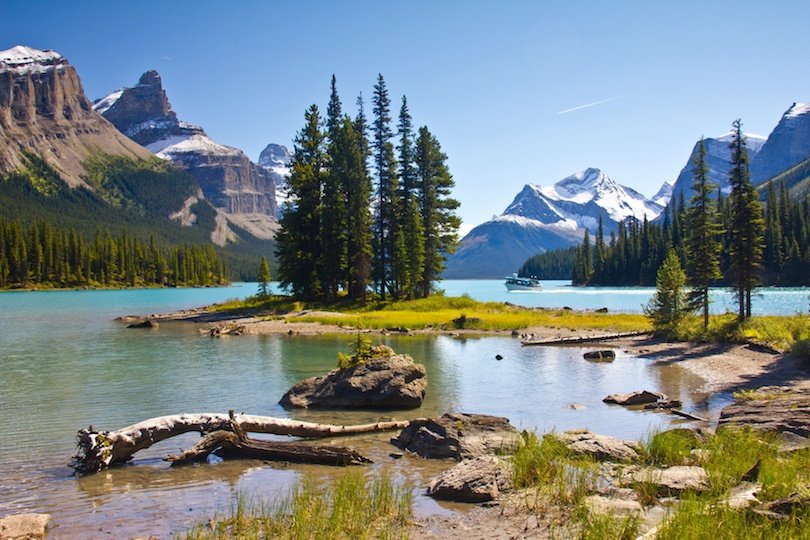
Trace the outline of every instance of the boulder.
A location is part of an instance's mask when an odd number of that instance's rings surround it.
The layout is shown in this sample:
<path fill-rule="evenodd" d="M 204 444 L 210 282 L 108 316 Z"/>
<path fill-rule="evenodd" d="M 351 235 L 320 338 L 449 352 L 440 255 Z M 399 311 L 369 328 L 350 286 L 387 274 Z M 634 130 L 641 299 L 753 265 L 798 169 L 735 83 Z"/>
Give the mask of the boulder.
<path fill-rule="evenodd" d="M 640 446 L 638 442 L 618 439 L 613 437 L 595 434 L 587 430 L 570 430 L 556 436 L 563 441 L 570 450 L 577 454 L 588 455 L 600 460 L 611 461 L 633 461 L 639 457 Z"/>
<path fill-rule="evenodd" d="M 458 413 L 448 413 L 438 418 L 414 420 L 395 437 L 391 441 L 395 446 L 427 458 L 452 458 L 458 460 L 490 454 L 494 454 L 515 446 L 519 434 L 507 418 L 485 415 Z"/>
<path fill-rule="evenodd" d="M 626 406 L 640 405 L 659 402 L 659 400 L 664 401 L 668 400 L 668 398 L 665 394 L 644 390 L 642 391 L 637 391 L 621 394 L 613 394 L 609 395 L 603 399 L 603 402 L 612 404 L 616 404 Z"/>
<path fill-rule="evenodd" d="M 725 502 L 730 508 L 735 510 L 744 509 L 760 504 L 757 496 L 762 489 L 761 483 L 747 482 L 744 482 L 732 488 Z"/>
<path fill-rule="evenodd" d="M 21 514 L 11 515 L 0 519 L 0 540 L 26 540 L 44 538 L 51 515 L 43 514 L 29 513 L 31 514 Z"/>
<path fill-rule="evenodd" d="M 280 400 L 281 405 L 294 407 L 393 409 L 407 409 L 421 406 L 427 386 L 426 370 L 423 365 L 415 363 L 409 355 L 392 355 L 385 357 L 371 359 L 357 366 L 346 369 L 336 369 L 323 376 L 308 378 L 292 387 Z"/>
<path fill-rule="evenodd" d="M 643 468 L 631 474 L 629 478 L 629 483 L 647 483 L 657 485 L 659 493 L 666 494 L 678 494 L 685 491 L 702 492 L 709 489 L 708 473 L 702 467 L 692 466 L 675 466 L 664 469 Z"/>
<path fill-rule="evenodd" d="M 596 351 L 589 351 L 583 354 L 584 359 L 590 360 L 601 361 L 613 361 L 616 356 L 615 351 L 611 350 L 600 350 Z"/>
<path fill-rule="evenodd" d="M 428 494 L 434 498 L 459 502 L 467 502 L 476 503 L 490 501 L 496 499 L 501 492 L 512 489 L 512 467 L 510 463 L 493 456 L 480 456 L 475 458 L 464 460 L 431 480 L 428 489 Z"/>
<path fill-rule="evenodd" d="M 627 517 L 631 516 L 640 517 L 644 515 L 644 510 L 640 503 L 636 500 L 607 497 L 600 495 L 592 495 L 585 498 L 584 502 L 585 506 L 592 514 L 601 516 Z"/>
<path fill-rule="evenodd" d="M 127 328 L 156 328 L 160 325 L 158 322 L 152 319 L 146 319 L 136 322 L 132 323 L 127 326 Z"/>

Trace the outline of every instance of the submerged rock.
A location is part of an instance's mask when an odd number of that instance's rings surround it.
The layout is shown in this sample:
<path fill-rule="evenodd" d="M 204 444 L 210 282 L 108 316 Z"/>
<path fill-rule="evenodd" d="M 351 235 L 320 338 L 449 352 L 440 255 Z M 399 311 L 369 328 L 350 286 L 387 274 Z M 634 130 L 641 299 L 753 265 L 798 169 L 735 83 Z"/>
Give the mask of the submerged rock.
<path fill-rule="evenodd" d="M 428 494 L 434 498 L 453 501 L 479 503 L 493 500 L 502 492 L 513 488 L 512 477 L 512 467 L 509 462 L 493 456 L 480 456 L 475 458 L 464 460 L 431 480 L 428 489 Z"/>
<path fill-rule="evenodd" d="M 668 400 L 667 395 L 660 393 L 644 390 L 621 394 L 613 394 L 609 395 L 603 399 L 603 402 L 612 404 L 616 404 L 626 406 L 640 405 Z"/>
<path fill-rule="evenodd" d="M 20 540 L 39 539 L 44 537 L 46 533 L 46 529 L 51 517 L 49 514 L 41 514 L 31 513 L 29 514 L 21 514 L 11 515 L 0 519 L 0 540 Z"/>
<path fill-rule="evenodd" d="M 568 448 L 577 454 L 589 455 L 599 460 L 616 461 L 633 461 L 639 457 L 640 446 L 638 442 L 618 439 L 613 437 L 595 434 L 587 430 L 572 430 L 555 435 L 565 443 Z"/>
<path fill-rule="evenodd" d="M 590 351 L 583 354 L 583 358 L 588 360 L 601 361 L 605 361 L 609 362 L 614 360 L 616 356 L 615 351 L 611 350 L 600 350 L 596 351 Z"/>
<path fill-rule="evenodd" d="M 280 405 L 296 407 L 345 408 L 392 409 L 407 409 L 421 406 L 427 387 L 426 369 L 423 365 L 415 363 L 409 355 L 392 355 L 385 357 L 371 359 L 357 366 L 346 369 L 336 369 L 323 376 L 308 378 L 292 387 L 280 400 Z"/>
<path fill-rule="evenodd" d="M 403 429 L 398 436 L 391 440 L 393 445 L 426 458 L 453 458 L 457 460 L 497 453 L 515 446 L 519 433 L 510 423 L 507 418 L 485 415 L 458 413 L 449 413 L 434 419 L 418 419 L 410 422 L 409 426 Z"/>
<path fill-rule="evenodd" d="M 138 322 L 133 323 L 128 325 L 127 328 L 156 328 L 160 325 L 158 322 L 152 319 L 145 319 Z"/>

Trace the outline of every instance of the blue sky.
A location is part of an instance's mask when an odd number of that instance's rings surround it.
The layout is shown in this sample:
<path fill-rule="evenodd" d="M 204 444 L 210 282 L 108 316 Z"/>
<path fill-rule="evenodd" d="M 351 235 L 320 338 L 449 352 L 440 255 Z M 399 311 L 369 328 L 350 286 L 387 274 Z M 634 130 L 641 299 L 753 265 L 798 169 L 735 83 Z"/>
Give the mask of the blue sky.
<path fill-rule="evenodd" d="M 599 167 L 617 181 L 652 196 L 664 180 L 676 178 L 698 137 L 725 133 L 734 119 L 741 116 L 746 131 L 767 135 L 793 101 L 810 102 L 807 29 L 810 1 L 601 1 L 435 1 L 381 2 L 352 1 L 178 2 L 53 2 L 0 0 L 0 50 L 19 44 L 58 50 L 76 66 L 88 96 L 94 99 L 134 82 L 147 69 L 158 69 L 178 117 L 203 126 L 215 140 L 241 148 L 254 159 L 268 142 L 288 144 L 303 124 L 303 111 L 313 102 L 325 108 L 331 74 L 336 74 L 345 109 L 353 112 L 357 94 L 369 97 L 378 72 L 386 78 L 396 112 L 405 93 L 416 125 L 428 125 L 449 156 L 463 219 L 470 226 L 501 212 L 526 182 L 549 184 L 587 166 Z"/>

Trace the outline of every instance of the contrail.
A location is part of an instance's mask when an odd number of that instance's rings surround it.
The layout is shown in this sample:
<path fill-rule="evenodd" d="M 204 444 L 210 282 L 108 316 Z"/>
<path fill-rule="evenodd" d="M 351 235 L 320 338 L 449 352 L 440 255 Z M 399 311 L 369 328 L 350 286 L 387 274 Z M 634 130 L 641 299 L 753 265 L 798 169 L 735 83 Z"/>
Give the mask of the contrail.
<path fill-rule="evenodd" d="M 626 97 L 626 94 L 609 98 L 590 103 L 585 104 L 571 108 L 556 112 L 557 115 L 564 114 L 575 111 L 587 108 L 606 103 L 620 99 Z"/>

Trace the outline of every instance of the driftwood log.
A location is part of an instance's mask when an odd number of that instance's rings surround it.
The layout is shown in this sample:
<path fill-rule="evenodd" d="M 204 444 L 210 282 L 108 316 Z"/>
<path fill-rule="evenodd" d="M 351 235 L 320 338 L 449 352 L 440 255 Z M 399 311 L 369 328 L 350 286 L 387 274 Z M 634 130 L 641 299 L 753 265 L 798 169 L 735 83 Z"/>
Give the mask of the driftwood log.
<path fill-rule="evenodd" d="M 235 456 L 255 457 L 259 454 L 252 454 L 254 448 L 263 448 L 258 452 L 264 452 L 262 459 L 275 459 L 318 463 L 349 464 L 367 460 L 353 451 L 341 456 L 330 454 L 336 451 L 335 447 L 318 447 L 301 443 L 251 440 L 244 434 L 248 432 L 316 438 L 350 435 L 405 428 L 410 421 L 393 421 L 349 426 L 302 422 L 279 418 L 240 414 L 233 414 L 232 410 L 228 415 L 216 413 L 182 414 L 154 418 L 114 431 L 98 431 L 91 426 L 87 429 L 80 429 L 77 435 L 77 452 L 69 465 L 79 474 L 95 473 L 113 465 L 125 463 L 137 452 L 169 438 L 189 432 L 198 432 L 204 435 L 220 432 L 242 433 L 242 437 L 229 442 L 222 438 L 206 442 L 209 447 L 218 440 L 223 453 Z M 274 447 L 275 457 L 271 457 L 270 446 Z M 193 449 L 176 457 L 175 462 Z M 311 451 L 315 448 L 325 450 L 321 453 Z M 198 452 L 201 456 L 204 451 L 202 446 Z M 207 453 L 217 450 L 215 445 Z"/>

